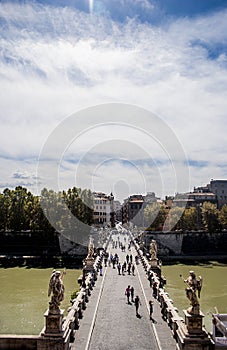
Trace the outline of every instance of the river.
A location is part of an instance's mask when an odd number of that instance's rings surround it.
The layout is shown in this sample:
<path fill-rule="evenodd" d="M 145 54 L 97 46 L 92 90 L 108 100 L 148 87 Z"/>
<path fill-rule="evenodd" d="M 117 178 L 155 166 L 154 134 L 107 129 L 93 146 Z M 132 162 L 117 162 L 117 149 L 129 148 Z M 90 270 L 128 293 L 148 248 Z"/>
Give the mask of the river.
<path fill-rule="evenodd" d="M 47 297 L 49 280 L 51 275 L 52 269 L 22 268 L 0 268 L 0 278 L 1 282 L 0 295 L 0 334 L 31 334 L 36 335 L 40 333 L 44 325 L 44 319 L 43 315 L 47 308 L 50 298 Z M 61 304 L 61 309 L 65 309 L 65 314 L 67 314 L 67 309 L 70 305 L 70 300 L 71 294 L 78 288 L 77 277 L 81 274 L 81 270 L 66 270 L 66 274 L 64 276 L 65 296 L 64 300 Z"/>
<path fill-rule="evenodd" d="M 0 295 L 0 330 L 1 334 L 39 334 L 44 325 L 44 319 L 43 315 L 48 307 L 49 298 L 47 296 L 49 280 L 52 269 L 6 268 L 8 269 L 0 268 L 0 278 L 1 282 Z M 178 308 L 180 316 L 184 316 L 182 310 L 188 308 L 189 304 L 188 300 L 185 295 L 185 285 L 180 277 L 180 274 L 186 278 L 190 270 L 194 270 L 197 276 L 201 275 L 203 278 L 203 284 L 200 301 L 201 309 L 205 315 L 204 319 L 204 323 L 208 331 L 211 331 L 211 316 L 207 313 L 214 312 L 215 305 L 220 313 L 227 312 L 227 266 L 214 262 L 209 264 L 186 265 L 182 264 L 168 265 L 162 266 L 162 273 L 167 279 L 166 290 L 174 301 L 174 305 Z M 77 277 L 81 274 L 81 270 L 67 270 L 64 277 L 65 293 L 65 298 L 60 307 L 65 310 L 65 315 L 67 310 L 70 305 L 70 297 L 73 291 L 78 290 Z"/>
<path fill-rule="evenodd" d="M 180 315 L 183 317 L 182 309 L 187 309 L 189 306 L 189 302 L 185 294 L 185 285 L 180 275 L 187 279 L 190 270 L 195 271 L 197 277 L 201 275 L 203 278 L 203 283 L 200 301 L 200 308 L 204 315 L 204 324 L 207 330 L 210 332 L 212 331 L 211 312 L 215 313 L 214 307 L 216 306 L 219 313 L 227 313 L 227 265 L 215 262 L 211 262 L 208 264 L 201 264 L 191 265 L 179 264 L 162 266 L 162 274 L 166 277 L 167 281 L 166 289 L 178 310 Z"/>

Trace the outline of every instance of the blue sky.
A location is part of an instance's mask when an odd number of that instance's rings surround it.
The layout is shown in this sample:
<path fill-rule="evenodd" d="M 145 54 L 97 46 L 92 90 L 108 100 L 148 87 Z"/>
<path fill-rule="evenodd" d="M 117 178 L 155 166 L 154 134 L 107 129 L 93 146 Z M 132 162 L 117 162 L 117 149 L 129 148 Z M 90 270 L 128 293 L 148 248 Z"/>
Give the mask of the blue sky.
<path fill-rule="evenodd" d="M 227 178 L 227 141 L 226 137 L 227 85 L 227 1 L 145 0 L 124 0 L 114 1 L 102 0 L 50 1 L 0 1 L 0 23 L 1 27 L 0 42 L 0 112 L 1 132 L 0 152 L 1 166 L 0 189 L 23 184 L 36 193 L 36 184 L 52 186 L 51 180 L 37 174 L 40 153 L 45 164 L 58 161 L 59 167 L 59 178 L 57 182 L 60 189 L 77 185 L 107 192 L 118 188 L 116 195 L 122 200 L 127 194 L 154 191 L 161 197 L 208 183 L 211 178 Z M 138 128 L 120 125 L 112 127 L 108 124 L 91 129 L 92 118 L 82 120 L 83 131 L 80 136 L 76 130 L 65 143 L 60 159 L 56 160 L 54 153 L 43 155 L 42 151 L 57 129 L 69 116 L 92 106 L 108 103 L 119 103 L 138 106 L 157 116 L 156 120 L 151 118 L 154 125 L 148 125 L 144 118 Z M 172 139 L 178 140 L 185 156 L 179 159 L 169 152 L 164 131 L 150 133 L 149 138 L 146 132 L 151 126 L 156 130 L 159 119 L 170 129 Z M 191 174 L 185 183 L 175 177 L 176 158 L 179 167 L 186 164 Z M 61 134 L 56 141 L 56 148 L 61 148 Z"/>

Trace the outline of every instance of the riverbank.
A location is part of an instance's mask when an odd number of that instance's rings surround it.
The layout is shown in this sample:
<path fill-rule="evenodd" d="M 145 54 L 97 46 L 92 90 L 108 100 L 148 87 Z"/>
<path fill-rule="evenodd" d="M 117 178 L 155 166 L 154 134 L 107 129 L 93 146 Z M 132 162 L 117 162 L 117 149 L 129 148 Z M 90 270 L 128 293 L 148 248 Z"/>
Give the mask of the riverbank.
<path fill-rule="evenodd" d="M 0 255 L 0 268 L 20 267 L 35 268 L 46 268 L 54 266 L 57 268 L 68 268 L 81 269 L 83 265 L 83 260 L 85 256 L 44 256 L 46 255 L 41 256 L 21 255 L 23 256 L 11 255 Z"/>
<path fill-rule="evenodd" d="M 201 275 L 203 279 L 203 284 L 201 294 L 200 303 L 201 309 L 204 314 L 204 323 L 206 328 L 210 333 L 212 330 L 212 326 L 211 313 L 215 311 L 214 309 L 215 305 L 220 313 L 227 313 L 227 264 L 220 263 L 216 261 L 213 261 L 208 263 L 204 262 L 187 264 L 178 263 L 174 264 L 164 264 L 162 267 L 162 274 L 167 278 L 166 290 L 173 301 L 174 305 L 178 308 L 180 316 L 184 317 L 182 310 L 190 306 L 185 294 L 185 285 L 183 281 L 189 274 L 189 270 L 194 270 L 197 277 Z"/>
<path fill-rule="evenodd" d="M 0 330 L 1 334 L 27 334 L 38 335 L 44 326 L 44 313 L 48 307 L 49 299 L 47 295 L 50 276 L 53 268 L 37 268 L 15 267 L 13 268 L 0 268 L 0 277 L 1 281 L 0 298 L 1 311 L 0 326 Z M 61 305 L 61 309 L 65 309 L 65 315 L 70 303 L 71 295 L 74 291 L 80 289 L 77 280 L 82 270 L 74 269 L 66 270 L 66 274 L 64 277 L 65 295 L 64 300 Z"/>

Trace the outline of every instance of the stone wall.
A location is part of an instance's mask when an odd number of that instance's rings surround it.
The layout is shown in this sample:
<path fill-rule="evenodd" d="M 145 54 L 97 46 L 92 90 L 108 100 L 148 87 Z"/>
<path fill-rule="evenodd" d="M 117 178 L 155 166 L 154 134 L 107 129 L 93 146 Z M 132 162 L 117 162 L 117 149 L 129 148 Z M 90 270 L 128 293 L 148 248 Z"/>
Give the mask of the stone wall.
<path fill-rule="evenodd" d="M 23 335 L 25 336 L 15 335 L 0 335 L 0 349 L 3 350 L 11 349 L 20 350 L 35 350 L 37 349 L 37 345 L 38 337 L 36 336 L 29 336 Z"/>
<path fill-rule="evenodd" d="M 145 248 L 149 251 L 149 246 L 152 239 L 155 239 L 158 245 L 159 256 L 161 259 L 178 257 L 185 258 L 194 258 L 195 256 L 200 257 L 227 258 L 227 232 L 220 232 L 214 233 L 190 231 L 186 232 L 182 232 L 178 231 L 165 233 L 157 231 L 146 231 L 143 236 L 143 240 Z"/>
<path fill-rule="evenodd" d="M 55 233 L 48 233 L 41 231 L 32 232 L 30 231 L 21 231 L 19 232 L 10 231 L 6 232 L 0 232 L 0 255 L 29 256 L 27 255 L 34 256 L 38 256 L 43 255 L 52 256 L 60 253 L 59 243 L 58 239 L 58 235 Z"/>

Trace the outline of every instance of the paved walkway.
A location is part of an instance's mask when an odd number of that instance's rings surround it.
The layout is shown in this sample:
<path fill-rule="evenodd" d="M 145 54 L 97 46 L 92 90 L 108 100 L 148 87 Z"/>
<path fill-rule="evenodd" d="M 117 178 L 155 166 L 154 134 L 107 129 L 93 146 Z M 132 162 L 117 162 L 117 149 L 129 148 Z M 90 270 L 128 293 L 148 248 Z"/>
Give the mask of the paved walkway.
<path fill-rule="evenodd" d="M 118 270 L 108 266 L 103 268 L 103 276 L 99 276 L 91 296 L 82 320 L 81 320 L 79 329 L 76 333 L 76 338 L 74 342 L 71 346 L 71 350 L 151 350 L 176 350 L 176 344 L 172 337 L 171 331 L 161 317 L 159 304 L 151 295 L 151 289 L 147 280 L 145 272 L 141 264 L 136 265 L 135 276 L 126 274 L 124 275 L 118 275 Z M 140 317 L 136 317 L 135 305 L 132 303 L 128 304 L 125 295 L 125 290 L 128 285 L 133 286 L 135 291 L 135 296 L 138 295 L 141 301 L 141 305 L 139 309 Z M 122 252 L 119 248 L 116 249 L 109 246 L 109 252 L 113 254 L 117 253 L 121 263 L 124 262 L 127 254 L 132 254 L 134 259 L 136 252 L 134 248 L 128 251 L 126 242 L 126 252 Z M 150 299 L 154 300 L 154 310 L 153 317 L 155 321 L 153 322 L 149 319 L 148 302 Z M 117 241 L 117 236 L 112 237 Z"/>

